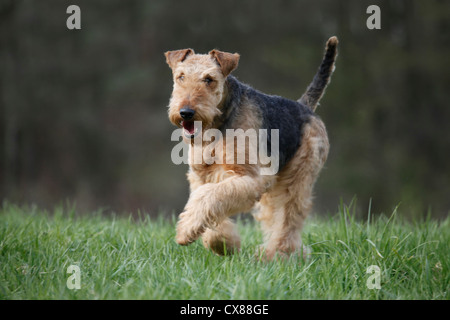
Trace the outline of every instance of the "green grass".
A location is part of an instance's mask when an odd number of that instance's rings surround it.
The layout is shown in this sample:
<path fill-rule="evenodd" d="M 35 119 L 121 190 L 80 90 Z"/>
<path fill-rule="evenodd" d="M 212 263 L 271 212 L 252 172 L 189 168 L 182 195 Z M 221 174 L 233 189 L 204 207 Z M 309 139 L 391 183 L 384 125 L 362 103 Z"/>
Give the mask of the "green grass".
<path fill-rule="evenodd" d="M 307 261 L 292 259 L 267 263 L 256 260 L 254 254 L 263 237 L 256 224 L 239 222 L 242 239 L 242 253 L 233 256 L 219 257 L 204 249 L 199 241 L 188 247 L 178 246 L 174 241 L 174 220 L 151 220 L 145 217 L 136 221 L 130 218 L 103 216 L 99 213 L 76 215 L 73 209 L 56 209 L 49 214 L 34 207 L 19 207 L 5 203 L 0 210 L 0 299 L 449 299 L 449 251 L 450 237 L 449 218 L 439 222 L 428 219 L 419 223 L 408 223 L 394 214 L 389 217 L 377 217 L 362 222 L 356 221 L 344 205 L 333 218 L 309 218 L 305 226 L 303 240 L 312 250 L 311 258 Z M 66 269 L 71 265 L 78 265 L 81 270 L 81 290 L 68 290 L 66 283 L 69 276 Z M 371 274 L 365 272 L 371 264 L 380 267 L 381 290 L 368 289 L 366 283 Z"/>

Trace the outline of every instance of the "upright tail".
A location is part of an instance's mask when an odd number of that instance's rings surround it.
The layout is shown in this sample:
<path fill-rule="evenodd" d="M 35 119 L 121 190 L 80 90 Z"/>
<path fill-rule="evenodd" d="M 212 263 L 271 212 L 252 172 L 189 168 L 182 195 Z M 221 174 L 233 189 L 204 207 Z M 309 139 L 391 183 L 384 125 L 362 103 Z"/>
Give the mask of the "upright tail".
<path fill-rule="evenodd" d="M 335 68 L 335 63 L 337 55 L 337 49 L 338 41 L 337 37 L 333 36 L 327 41 L 323 60 L 317 72 L 312 81 L 308 87 L 306 91 L 298 101 L 299 102 L 308 106 L 314 111 L 323 95 L 327 86 L 330 81 L 331 76 Z"/>

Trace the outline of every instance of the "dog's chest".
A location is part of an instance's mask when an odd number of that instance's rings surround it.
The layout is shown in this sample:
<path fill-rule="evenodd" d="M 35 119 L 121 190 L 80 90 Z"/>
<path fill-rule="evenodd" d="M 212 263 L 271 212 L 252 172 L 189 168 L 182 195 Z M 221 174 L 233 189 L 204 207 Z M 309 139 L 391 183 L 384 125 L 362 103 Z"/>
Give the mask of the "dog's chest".
<path fill-rule="evenodd" d="M 247 173 L 245 167 L 237 165 L 221 164 L 214 164 L 210 165 L 206 164 L 190 164 L 191 171 L 200 179 L 203 184 L 208 183 L 218 183 L 230 177 L 238 175 L 244 175 Z"/>

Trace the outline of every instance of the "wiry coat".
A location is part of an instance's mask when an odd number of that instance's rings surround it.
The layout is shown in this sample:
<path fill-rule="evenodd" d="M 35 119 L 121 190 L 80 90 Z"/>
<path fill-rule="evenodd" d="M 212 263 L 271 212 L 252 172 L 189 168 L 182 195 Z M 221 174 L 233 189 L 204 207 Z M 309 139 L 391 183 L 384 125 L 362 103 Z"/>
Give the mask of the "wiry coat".
<path fill-rule="evenodd" d="M 193 121 L 201 121 L 204 129 L 217 129 L 225 135 L 228 129 L 267 129 L 267 147 L 271 145 L 271 129 L 279 129 L 279 171 L 274 176 L 262 176 L 259 172 L 260 164 L 191 163 L 188 175 L 191 192 L 189 199 L 178 220 L 176 242 L 186 246 L 202 236 L 204 245 L 220 255 L 238 250 L 240 246 L 239 236 L 230 217 L 236 213 L 254 210 L 255 218 L 262 222 L 265 233 L 266 244 L 262 253 L 267 259 L 302 252 L 303 248 L 299 234 L 305 219 L 312 207 L 312 192 L 314 184 L 327 158 L 329 147 L 328 137 L 324 124 L 314 112 L 330 80 L 337 54 L 337 38 L 333 37 L 328 40 L 323 60 L 315 77 L 299 100 L 295 101 L 262 93 L 239 81 L 229 74 L 238 66 L 239 55 L 213 50 L 207 55 L 196 55 L 192 49 L 179 50 L 166 52 L 166 59 L 173 72 L 174 88 L 169 105 L 169 119 L 175 125 L 184 128 L 186 142 L 193 146 L 195 133 Z M 185 111 L 189 111 L 190 117 L 186 118 Z"/>

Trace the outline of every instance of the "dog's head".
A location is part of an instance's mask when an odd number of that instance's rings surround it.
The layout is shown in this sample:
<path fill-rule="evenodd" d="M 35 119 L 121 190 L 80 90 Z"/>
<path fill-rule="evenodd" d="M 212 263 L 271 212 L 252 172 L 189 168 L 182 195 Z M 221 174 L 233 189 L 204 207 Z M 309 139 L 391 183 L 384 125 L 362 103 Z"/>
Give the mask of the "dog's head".
<path fill-rule="evenodd" d="M 226 78 L 238 65 L 240 55 L 214 50 L 210 51 L 209 54 L 195 54 L 192 49 L 184 49 L 182 50 L 169 51 L 165 53 L 166 61 L 172 70 L 174 83 L 173 90 L 169 105 L 169 119 L 174 125 L 184 128 L 184 136 L 188 139 L 192 139 L 199 133 L 197 128 L 194 127 L 194 121 L 201 121 L 203 130 L 213 127 L 215 118 L 223 114 L 221 110 L 226 94 Z"/>

